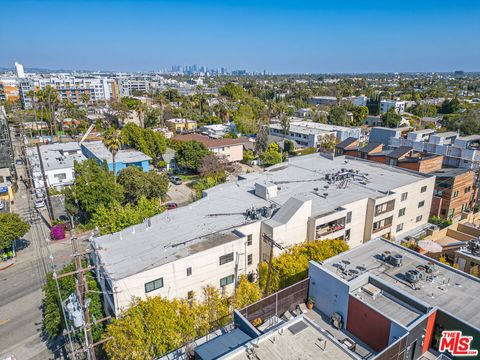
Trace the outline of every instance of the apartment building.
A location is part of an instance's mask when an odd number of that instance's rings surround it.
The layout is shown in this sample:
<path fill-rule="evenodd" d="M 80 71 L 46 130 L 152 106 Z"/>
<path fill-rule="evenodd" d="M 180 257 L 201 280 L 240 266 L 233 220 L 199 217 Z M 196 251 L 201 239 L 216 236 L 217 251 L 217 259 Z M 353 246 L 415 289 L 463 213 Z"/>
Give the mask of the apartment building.
<path fill-rule="evenodd" d="M 434 154 L 443 156 L 443 166 L 450 167 L 472 169 L 478 169 L 480 161 L 480 135 L 462 136 L 455 132 L 437 132 L 432 129 L 421 130 L 409 132 L 407 135 L 399 133 L 391 134 L 388 138 L 387 144 L 389 148 L 397 148 L 401 146 L 407 146 L 412 147 L 415 151 L 420 152 Z"/>
<path fill-rule="evenodd" d="M 18 82 L 16 79 L 2 78 L 4 79 L 0 79 L 0 101 L 15 101 L 19 99 L 20 97 Z"/>
<path fill-rule="evenodd" d="M 174 137 L 174 140 L 181 141 L 197 141 L 203 144 L 213 153 L 225 159 L 229 162 L 237 162 L 243 160 L 243 154 L 244 144 L 249 141 L 245 138 L 239 138 L 235 139 L 225 138 L 213 138 L 206 136 L 198 134 L 186 134 L 182 135 L 178 135 Z"/>
<path fill-rule="evenodd" d="M 311 105 L 336 105 L 338 104 L 338 100 L 336 97 L 332 96 L 315 96 L 308 99 L 308 103 Z"/>
<path fill-rule="evenodd" d="M 197 125 L 196 121 L 188 119 L 172 118 L 174 119 L 169 119 L 165 121 L 167 128 L 174 133 L 180 133 L 194 131 L 197 127 Z"/>
<path fill-rule="evenodd" d="M 21 79 L 19 83 L 20 89 L 20 96 L 23 108 L 30 108 L 32 99 L 28 95 L 29 91 L 35 91 L 50 86 L 56 89 L 59 95 L 61 100 L 67 99 L 76 104 L 80 104 L 83 102 L 82 98 L 82 94 L 87 93 L 90 95 L 90 101 L 107 101 L 112 98 L 119 99 L 120 95 L 118 85 L 115 80 L 106 78 L 91 78 L 63 77 L 55 78 L 37 78 Z"/>
<path fill-rule="evenodd" d="M 40 147 L 27 147 L 27 158 L 29 169 L 33 184 L 36 189 L 44 189 L 46 181 L 46 187 L 53 187 L 59 189 L 72 184 L 75 178 L 74 165 L 76 161 L 80 163 L 86 160 L 86 157 L 83 155 L 79 144 L 75 142 L 57 143 L 39 146 Z"/>
<path fill-rule="evenodd" d="M 151 88 L 151 84 L 149 80 L 141 78 L 128 77 L 126 78 L 117 78 L 119 88 L 120 96 L 125 97 L 133 96 L 135 92 L 143 93 L 147 93 Z"/>
<path fill-rule="evenodd" d="M 342 141 L 350 137 L 353 137 L 357 139 L 361 138 L 362 134 L 360 127 L 345 127 L 341 126 L 317 123 L 312 121 L 303 121 L 299 118 L 291 118 L 289 130 L 287 134 L 284 134 L 283 130 L 280 124 L 277 123 L 269 125 L 269 135 L 280 137 L 296 142 L 299 146 L 306 147 L 318 147 L 321 140 L 324 136 L 335 135 L 338 141 Z"/>
<path fill-rule="evenodd" d="M 467 169 L 451 168 L 447 168 L 431 172 L 436 178 L 434 194 L 431 214 L 446 219 L 450 219 L 457 220 L 461 216 L 463 212 L 473 209 L 476 204 L 478 197 L 478 180 L 475 172 Z"/>
<path fill-rule="evenodd" d="M 381 360 L 437 360 L 453 358 L 449 350 L 441 349 L 442 331 L 460 331 L 462 335 L 470 337 L 470 349 L 474 352 L 480 348 L 480 317 L 474 304 L 480 290 L 480 280 L 442 263 L 383 239 L 377 239 L 319 263 L 311 261 L 307 278 L 241 309 L 234 310 L 233 321 L 224 331 L 218 331 L 175 351 L 175 355 L 187 355 L 188 350 L 194 353 L 196 359 L 242 360 L 251 358 L 271 360 L 280 359 L 358 360 L 364 359 Z M 314 302 L 313 310 L 304 306 L 308 298 Z M 478 359 L 477 354 L 471 353 L 461 357 L 467 359 Z M 252 326 L 259 319 L 263 320 L 259 326 Z M 167 355 L 160 360 L 172 359 Z"/>
<path fill-rule="evenodd" d="M 395 112 L 399 114 L 403 114 L 404 113 L 406 104 L 405 101 L 387 100 L 381 100 L 380 103 L 380 111 L 381 113 L 385 113 L 391 109 L 394 109 Z"/>
<path fill-rule="evenodd" d="M 354 158 L 339 157 L 328 159 L 317 154 L 293 158 L 288 162 L 271 167 L 263 173 L 251 173 L 240 176 L 236 182 L 230 182 L 205 190 L 203 198 L 187 206 L 165 212 L 120 232 L 92 238 L 92 245 L 99 278 L 106 294 L 105 301 L 107 313 L 114 314 L 129 306 L 132 296 L 143 298 L 160 295 L 169 298 L 187 298 L 194 293 L 200 296 L 203 285 L 213 285 L 228 293 L 232 292 L 240 275 L 245 274 L 254 280 L 259 262 L 268 259 L 271 243 L 267 238 L 275 242 L 274 254 L 304 241 L 340 238 L 347 242 L 351 248 L 380 236 L 392 239 L 425 224 L 428 220 L 434 183 L 433 177 Z"/>

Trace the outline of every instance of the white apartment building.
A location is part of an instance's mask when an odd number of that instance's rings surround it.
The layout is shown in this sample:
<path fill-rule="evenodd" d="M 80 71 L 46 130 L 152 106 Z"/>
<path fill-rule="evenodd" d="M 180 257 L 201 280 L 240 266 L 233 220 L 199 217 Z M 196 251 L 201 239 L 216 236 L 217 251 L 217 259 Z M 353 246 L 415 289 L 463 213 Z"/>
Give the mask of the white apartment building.
<path fill-rule="evenodd" d="M 58 143 L 39 146 L 39 152 L 36 147 L 27 147 L 27 152 L 28 166 L 36 189 L 41 189 L 45 188 L 45 180 L 48 187 L 54 187 L 58 189 L 72 184 L 75 178 L 74 165 L 75 161 L 82 162 L 87 159 L 82 153 L 81 149 L 78 143 L 74 142 L 68 143 Z"/>
<path fill-rule="evenodd" d="M 90 96 L 90 101 L 107 101 L 111 98 L 119 98 L 120 94 L 118 90 L 118 85 L 115 80 L 104 77 L 93 78 L 60 77 L 56 78 L 53 77 L 49 78 L 40 78 L 22 79 L 19 83 L 20 97 L 24 108 L 31 108 L 31 99 L 27 93 L 32 90 L 36 91 L 40 89 L 44 89 L 47 85 L 56 89 L 59 94 L 61 100 L 67 99 L 76 104 L 82 103 L 82 94 L 87 92 Z"/>
<path fill-rule="evenodd" d="M 15 62 L 15 64 L 16 74 L 18 78 L 25 78 L 25 74 L 23 65 L 17 62 Z"/>
<path fill-rule="evenodd" d="M 479 168 L 480 160 L 480 135 L 461 136 L 456 132 L 437 132 L 432 129 L 427 129 L 409 132 L 406 139 L 398 133 L 388 138 L 388 146 L 393 149 L 403 146 L 407 146 L 412 147 L 414 151 L 440 155 L 444 156 L 443 165 L 446 167 L 455 167 L 475 170 Z"/>
<path fill-rule="evenodd" d="M 387 100 L 381 100 L 380 103 L 380 113 L 384 113 L 393 108 L 394 109 L 396 113 L 400 114 L 404 113 L 406 104 L 405 101 Z"/>
<path fill-rule="evenodd" d="M 145 79 L 139 78 L 133 78 L 130 77 L 126 78 L 117 78 L 120 94 L 120 96 L 123 97 L 133 96 L 133 90 L 138 91 L 144 93 L 149 91 L 151 87 L 150 81 Z"/>
<path fill-rule="evenodd" d="M 194 294 L 201 298 L 202 286 L 212 285 L 227 293 L 232 293 L 241 274 L 256 278 L 259 262 L 268 259 L 270 246 L 266 239 L 270 238 L 279 246 L 274 248 L 275 255 L 295 244 L 317 239 L 343 239 L 352 248 L 377 237 L 394 238 L 426 224 L 428 220 L 435 178 L 406 170 L 356 158 L 337 157 L 330 159 L 315 154 L 291 159 L 288 163 L 279 164 L 261 173 L 242 174 L 236 182 L 229 182 L 204 191 L 203 198 L 187 206 L 164 212 L 145 221 L 120 232 L 91 238 L 96 268 L 105 297 L 106 311 L 110 314 L 118 314 L 130 304 L 132 297 L 163 296 L 169 298 L 189 298 Z"/>
<path fill-rule="evenodd" d="M 353 137 L 357 139 L 361 138 L 361 127 L 347 127 L 325 124 L 309 121 L 303 121 L 299 118 L 292 117 L 290 120 L 290 125 L 288 134 L 284 134 L 281 125 L 277 123 L 269 125 L 269 134 L 273 136 L 282 137 L 294 141 L 299 145 L 303 147 L 318 147 L 322 137 L 329 135 L 335 135 L 339 141 L 343 141 L 349 137 Z"/>

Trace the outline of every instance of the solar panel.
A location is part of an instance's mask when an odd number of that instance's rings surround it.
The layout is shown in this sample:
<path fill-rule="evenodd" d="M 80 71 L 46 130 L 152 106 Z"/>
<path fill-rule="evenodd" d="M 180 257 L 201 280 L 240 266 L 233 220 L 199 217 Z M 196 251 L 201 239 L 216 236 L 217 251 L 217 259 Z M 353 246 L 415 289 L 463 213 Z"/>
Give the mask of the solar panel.
<path fill-rule="evenodd" d="M 308 326 L 305 322 L 301 321 L 299 321 L 299 322 L 292 325 L 287 329 L 294 335 L 302 331 L 308 327 Z"/>

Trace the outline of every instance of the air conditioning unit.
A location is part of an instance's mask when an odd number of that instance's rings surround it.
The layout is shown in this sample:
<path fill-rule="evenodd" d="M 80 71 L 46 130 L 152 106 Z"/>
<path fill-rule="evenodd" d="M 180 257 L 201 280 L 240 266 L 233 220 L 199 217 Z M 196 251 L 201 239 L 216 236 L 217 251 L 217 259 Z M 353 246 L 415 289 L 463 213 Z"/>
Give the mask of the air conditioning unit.
<path fill-rule="evenodd" d="M 381 290 L 375 286 L 371 284 L 367 284 L 362 287 L 362 289 L 363 291 L 374 298 L 381 293 Z"/>

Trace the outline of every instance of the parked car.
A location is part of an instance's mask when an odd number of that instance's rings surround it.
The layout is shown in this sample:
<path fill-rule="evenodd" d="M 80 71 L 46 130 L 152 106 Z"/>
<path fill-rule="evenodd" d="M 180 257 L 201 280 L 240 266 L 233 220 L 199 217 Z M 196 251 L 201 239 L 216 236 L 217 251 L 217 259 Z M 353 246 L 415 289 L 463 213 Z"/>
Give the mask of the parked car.
<path fill-rule="evenodd" d="M 176 185 L 178 185 L 182 184 L 182 180 L 178 177 L 176 176 L 170 176 L 169 178 L 172 183 Z"/>
<path fill-rule="evenodd" d="M 177 203 L 170 202 L 172 203 L 167 203 L 166 206 L 167 210 L 170 210 L 175 209 L 179 206 L 178 205 Z"/>
<path fill-rule="evenodd" d="M 40 208 L 45 207 L 45 201 L 42 199 L 37 199 L 35 202 L 35 208 Z"/>
<path fill-rule="evenodd" d="M 1 200 L 0 201 L 0 210 L 6 209 L 5 208 L 5 201 Z"/>
<path fill-rule="evenodd" d="M 23 160 L 22 159 L 18 159 L 15 161 L 16 165 L 23 165 Z"/>
<path fill-rule="evenodd" d="M 40 198 L 38 199 L 44 198 L 45 194 L 44 196 L 44 193 L 42 189 L 36 189 L 35 192 L 37 198 Z"/>

